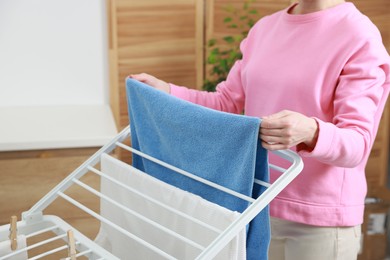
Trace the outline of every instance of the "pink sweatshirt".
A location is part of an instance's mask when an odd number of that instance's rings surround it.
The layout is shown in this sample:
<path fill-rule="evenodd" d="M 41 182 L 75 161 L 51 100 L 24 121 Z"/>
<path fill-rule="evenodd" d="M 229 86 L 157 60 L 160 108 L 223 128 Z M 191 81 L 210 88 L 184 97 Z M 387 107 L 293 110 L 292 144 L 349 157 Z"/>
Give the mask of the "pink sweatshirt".
<path fill-rule="evenodd" d="M 220 83 L 214 93 L 202 92 L 177 86 L 171 84 L 171 93 L 180 98 L 215 109 L 239 114 L 244 110 L 247 115 L 261 117 L 275 113 L 285 109 L 298 112 L 316 119 L 319 126 L 318 141 L 313 151 L 295 148 L 303 159 L 304 168 L 300 175 L 272 201 L 270 206 L 271 216 L 303 223 L 322 226 L 350 226 L 363 223 L 364 200 L 366 195 L 365 167 L 377 130 L 379 121 L 389 92 L 390 80 L 389 56 L 383 45 L 379 31 L 367 17 L 360 13 L 352 3 L 347 2 L 329 9 L 309 14 L 295 15 L 288 14 L 286 9 L 259 20 L 251 30 L 247 38 L 241 43 L 242 59 L 233 66 L 226 81 Z M 271 155 L 270 161 L 277 165 L 285 165 L 282 159 Z M 272 171 L 271 180 L 275 180 L 279 174 Z"/>

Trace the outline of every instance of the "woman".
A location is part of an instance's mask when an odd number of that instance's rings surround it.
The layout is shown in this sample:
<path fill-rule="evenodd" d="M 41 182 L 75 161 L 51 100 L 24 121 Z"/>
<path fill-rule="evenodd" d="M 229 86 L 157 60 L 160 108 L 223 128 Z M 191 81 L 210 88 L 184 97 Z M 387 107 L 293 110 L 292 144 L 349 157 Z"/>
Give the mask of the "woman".
<path fill-rule="evenodd" d="M 269 253 L 270 259 L 297 259 L 301 260 L 324 259 L 357 259 L 360 243 L 360 227 L 363 221 L 364 203 L 366 192 L 365 166 L 374 141 L 381 115 L 389 92 L 390 82 L 390 65 L 389 56 L 383 45 L 379 31 L 367 17 L 360 13 L 352 3 L 339 0 L 301 0 L 284 10 L 263 18 L 256 23 L 240 46 L 244 58 L 235 63 L 226 80 L 218 85 L 215 94 L 172 85 L 145 73 L 130 76 L 156 88 L 176 96 L 201 105 L 228 112 L 245 114 L 262 118 L 260 133 L 263 147 L 269 150 L 285 149 L 290 148 L 297 151 L 303 159 L 305 167 L 300 175 L 272 201 L 270 207 L 272 236 Z M 277 164 L 282 164 L 277 157 L 270 159 Z M 271 180 L 276 179 L 279 175 L 272 173 Z"/>

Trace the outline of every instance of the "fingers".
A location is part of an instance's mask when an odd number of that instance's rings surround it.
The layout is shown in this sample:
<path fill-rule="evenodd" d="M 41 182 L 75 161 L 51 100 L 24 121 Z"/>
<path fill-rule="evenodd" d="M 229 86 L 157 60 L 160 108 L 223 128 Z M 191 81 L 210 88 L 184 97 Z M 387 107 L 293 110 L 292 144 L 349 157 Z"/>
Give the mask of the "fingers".
<path fill-rule="evenodd" d="M 259 137 L 262 141 L 262 145 L 265 149 L 272 150 L 278 150 L 276 149 L 280 147 L 280 139 L 282 135 L 283 128 L 278 118 L 280 117 L 281 113 L 278 113 L 265 117 L 262 118 L 261 127 L 259 133 Z"/>
<path fill-rule="evenodd" d="M 287 131 L 283 128 L 266 128 L 262 126 L 261 125 L 260 131 L 260 135 L 267 136 L 280 136 L 278 137 L 285 135 L 285 131 Z"/>
<path fill-rule="evenodd" d="M 315 120 L 299 113 L 286 110 L 279 112 L 263 118 L 259 132 L 259 136 L 263 143 L 263 147 L 270 150 L 286 149 L 299 144 L 302 143 L 311 148 L 315 146 L 318 134 L 318 126 Z"/>
<path fill-rule="evenodd" d="M 286 149 L 294 145 L 294 139 L 292 135 L 292 126 L 291 115 L 295 112 L 287 111 L 289 110 L 284 110 L 268 116 L 262 118 L 261 127 L 259 132 L 259 136 L 262 141 L 262 145 L 265 149 L 272 150 Z"/>
<path fill-rule="evenodd" d="M 266 135 L 260 134 L 260 136 L 259 136 L 262 142 L 262 146 L 267 149 L 271 150 L 286 149 L 289 147 L 289 143 L 288 138 L 281 136 L 270 135 Z"/>
<path fill-rule="evenodd" d="M 262 143 L 261 143 L 263 147 L 264 148 L 271 151 L 278 150 L 282 150 L 290 148 L 288 146 L 288 145 L 283 144 L 279 143 L 272 143 L 272 142 L 270 143 L 262 141 Z"/>
<path fill-rule="evenodd" d="M 282 136 L 280 135 L 267 135 L 260 133 L 260 135 L 259 136 L 262 141 L 272 144 L 274 143 L 278 143 L 283 142 Z"/>
<path fill-rule="evenodd" d="M 146 73 L 141 73 L 139 74 L 133 74 L 129 75 L 129 77 L 145 83 L 150 83 L 154 81 L 155 79 L 156 78 Z"/>
<path fill-rule="evenodd" d="M 146 73 L 141 73 L 139 74 L 133 74 L 129 75 L 129 77 L 137 80 L 151 86 L 152 87 L 167 93 L 169 94 L 170 92 L 170 85 L 164 81 L 161 80 L 153 76 Z"/>
<path fill-rule="evenodd" d="M 286 110 L 284 110 L 268 116 L 262 118 L 261 126 L 262 128 L 275 129 L 281 129 L 286 127 L 286 124 L 288 124 L 288 118 L 291 114 L 293 112 Z"/>
<path fill-rule="evenodd" d="M 262 142 L 262 146 L 267 149 L 270 150 L 288 149 L 289 148 L 297 144 L 296 140 L 292 137 L 280 136 L 268 136 L 260 135 L 260 138 Z"/>

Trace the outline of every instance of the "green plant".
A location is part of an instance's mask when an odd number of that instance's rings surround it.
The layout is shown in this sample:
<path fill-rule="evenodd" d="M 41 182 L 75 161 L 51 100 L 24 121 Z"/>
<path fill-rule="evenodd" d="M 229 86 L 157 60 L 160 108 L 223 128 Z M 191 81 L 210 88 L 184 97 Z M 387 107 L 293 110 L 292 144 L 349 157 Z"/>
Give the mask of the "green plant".
<path fill-rule="evenodd" d="M 226 18 L 225 16 L 223 22 L 233 33 L 232 35 L 228 35 L 219 40 L 212 38 L 207 42 L 208 54 L 206 61 L 209 77 L 206 78 L 203 85 L 203 89 L 207 91 L 215 91 L 216 85 L 220 82 L 225 80 L 231 68 L 236 61 L 242 57 L 239 47 L 240 43 L 247 35 L 250 29 L 255 24 L 255 18 L 258 14 L 257 10 L 251 7 L 251 4 L 256 0 L 246 0 L 241 9 L 230 5 L 225 7 L 224 9 L 227 13 Z"/>

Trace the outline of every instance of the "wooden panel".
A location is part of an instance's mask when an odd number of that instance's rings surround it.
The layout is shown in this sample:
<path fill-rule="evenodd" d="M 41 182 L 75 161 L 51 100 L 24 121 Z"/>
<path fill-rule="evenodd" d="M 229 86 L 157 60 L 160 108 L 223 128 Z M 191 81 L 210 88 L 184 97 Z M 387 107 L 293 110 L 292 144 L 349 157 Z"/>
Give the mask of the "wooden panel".
<path fill-rule="evenodd" d="M 8 223 L 11 215 L 16 215 L 20 219 L 21 213 L 29 209 L 54 187 L 72 172 L 97 150 L 95 149 L 69 149 L 65 150 L 38 151 L 26 152 L 4 152 L 0 153 L 0 225 Z M 58 202 L 54 204 L 48 212 L 51 213 L 57 212 L 68 220 L 82 218 L 86 216 L 80 212 L 80 214 L 67 210 L 63 203 Z M 99 188 L 98 180 L 88 175 L 85 179 L 87 183 L 94 187 Z M 97 203 L 92 203 L 86 199 L 85 203 L 96 209 Z M 70 194 L 76 195 L 82 192 L 78 189 L 72 189 Z"/>
<path fill-rule="evenodd" d="M 12 215 L 16 215 L 20 221 L 21 213 L 29 209 L 41 199 L 53 188 L 69 175 L 87 159 L 96 152 L 97 148 L 84 148 L 80 149 L 69 149 L 13 152 L 0 152 L 0 225 L 8 224 Z M 91 239 L 95 238 L 99 230 L 100 224 L 96 219 L 90 216 L 73 206 L 61 198 L 58 198 L 44 210 L 44 215 L 55 215 L 61 218 L 78 230 Z M 94 211 L 99 212 L 100 203 L 98 197 L 95 196 L 76 185 L 74 185 L 64 193 L 74 198 L 83 204 Z M 31 257 L 63 245 L 63 242 L 56 241 L 29 251 L 29 256 Z M 98 176 L 88 173 L 79 180 L 100 191 L 100 182 Z M 42 240 L 44 237 L 40 236 L 28 239 L 26 244 L 31 245 Z M 67 252 L 63 250 L 51 256 L 54 259 L 59 259 L 67 256 Z"/>
<path fill-rule="evenodd" d="M 390 125 L 390 105 L 388 104 L 385 110 L 379 127 L 378 134 L 376 139 L 368 161 L 366 169 L 366 173 L 368 188 L 368 197 L 375 197 L 390 201 L 390 192 L 387 187 L 388 179 L 388 170 L 389 164 L 388 157 L 389 159 Z"/>
<path fill-rule="evenodd" d="M 117 82 L 112 82 L 119 96 L 118 107 L 119 112 L 118 117 L 120 129 L 128 124 L 127 106 L 124 83 L 128 74 L 146 72 L 169 82 L 195 88 L 202 83 L 202 75 L 203 57 L 202 53 L 203 39 L 203 1 L 189 0 L 169 0 L 165 1 L 153 0 L 145 0 L 141 1 L 133 0 L 109 0 L 112 15 L 111 26 L 111 34 L 114 39 L 112 48 L 115 58 L 113 64 L 116 75 L 111 78 Z"/>
<path fill-rule="evenodd" d="M 109 48 L 108 52 L 109 58 L 109 73 L 110 95 L 110 106 L 116 123 L 117 129 L 122 129 L 120 122 L 120 108 L 119 87 L 117 83 L 118 81 L 118 61 L 117 38 L 117 32 L 116 19 L 117 21 L 116 12 L 116 0 L 106 0 L 107 18 L 107 23 L 109 44 Z"/>
<path fill-rule="evenodd" d="M 364 216 L 364 222 L 362 226 L 362 243 L 361 254 L 358 255 L 358 260 L 381 260 L 386 259 L 387 249 L 388 237 L 386 233 L 379 233 L 373 232 L 374 228 L 373 217 L 378 214 L 387 216 L 389 212 L 390 208 L 389 203 L 376 203 L 367 205 Z M 379 227 L 374 227 L 377 229 Z"/>

